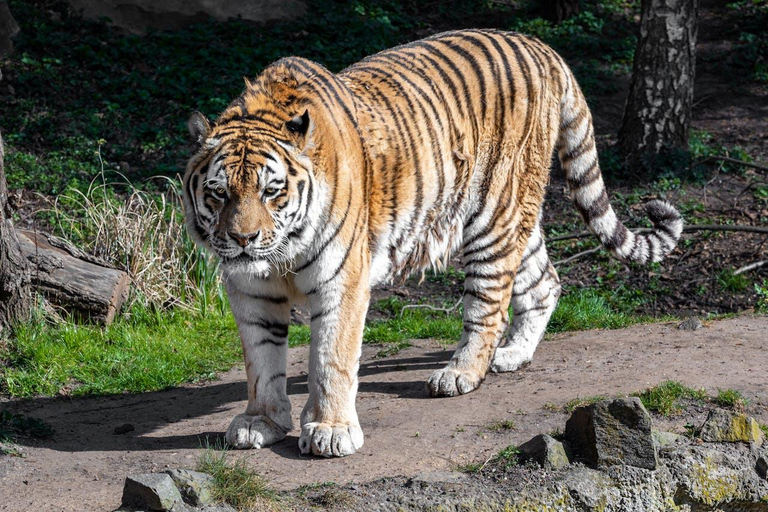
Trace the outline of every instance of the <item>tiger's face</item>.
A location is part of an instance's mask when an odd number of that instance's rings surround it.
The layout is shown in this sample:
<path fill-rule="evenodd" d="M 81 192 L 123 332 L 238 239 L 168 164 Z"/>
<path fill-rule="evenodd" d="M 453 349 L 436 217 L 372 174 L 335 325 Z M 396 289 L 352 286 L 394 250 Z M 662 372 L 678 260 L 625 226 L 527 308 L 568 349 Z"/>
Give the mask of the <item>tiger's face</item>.
<path fill-rule="evenodd" d="M 196 240 L 214 251 L 220 258 L 224 268 L 236 268 L 263 275 L 267 273 L 270 266 L 284 266 L 296 256 L 297 246 L 309 221 L 309 211 L 315 190 L 312 162 L 303 150 L 310 125 L 309 115 L 306 111 L 284 123 L 281 130 L 260 128 L 236 118 L 211 127 L 202 115 L 196 113 L 190 121 L 190 131 L 201 143 L 200 150 L 189 162 L 184 182 L 184 196 L 188 230 Z"/>

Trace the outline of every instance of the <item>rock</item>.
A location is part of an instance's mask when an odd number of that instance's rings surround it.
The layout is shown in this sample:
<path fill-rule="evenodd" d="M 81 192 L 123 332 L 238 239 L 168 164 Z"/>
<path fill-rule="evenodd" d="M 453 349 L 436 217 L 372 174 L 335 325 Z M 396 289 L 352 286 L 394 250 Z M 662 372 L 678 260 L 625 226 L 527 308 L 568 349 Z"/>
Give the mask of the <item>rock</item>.
<path fill-rule="evenodd" d="M 144 33 L 148 28 L 161 29 L 178 29 L 195 22 L 199 22 L 210 17 L 223 21 L 232 18 L 241 18 L 249 21 L 264 22 L 275 20 L 296 18 L 306 12 L 306 3 L 302 0 L 220 0 L 216 1 L 204 0 L 67 0 L 75 11 L 82 11 L 85 18 L 98 19 L 105 17 L 113 24 L 134 33 Z"/>
<path fill-rule="evenodd" d="M 135 428 L 133 424 L 127 423 L 119 426 L 115 427 L 113 432 L 117 435 L 121 435 L 135 430 Z"/>
<path fill-rule="evenodd" d="M 656 469 L 657 463 L 656 451 L 651 433 L 651 418 L 637 396 L 601 402 L 576 409 L 566 424 L 565 435 L 577 459 L 594 468 L 603 469 L 612 465 L 623 464 L 651 470 Z"/>
<path fill-rule="evenodd" d="M 169 475 L 161 473 L 154 474 L 144 474 L 127 477 L 124 486 L 122 501 L 122 505 L 142 509 L 146 509 L 154 511 L 169 511 L 177 504 L 183 503 L 181 495 L 175 485 L 173 480 Z"/>
<path fill-rule="evenodd" d="M 703 327 L 701 320 L 697 317 L 689 317 L 680 323 L 677 328 L 680 330 L 690 331 L 694 331 L 699 329 Z"/>
<path fill-rule="evenodd" d="M 214 480 L 212 476 L 205 473 L 195 471 L 180 469 L 173 469 L 164 472 L 170 476 L 180 492 L 182 497 L 185 502 L 191 505 L 196 506 L 213 503 L 215 501 L 213 493 Z"/>
<path fill-rule="evenodd" d="M 657 447 L 664 447 L 682 442 L 686 440 L 685 436 L 669 432 L 661 431 L 655 430 L 657 429 L 652 429 L 652 436 L 653 440 Z"/>
<path fill-rule="evenodd" d="M 541 466 L 547 469 L 558 469 L 568 465 L 569 461 L 563 444 L 550 436 L 545 434 L 540 434 L 518 447 L 521 453 L 522 461 L 531 460 L 537 463 Z"/>
<path fill-rule="evenodd" d="M 756 446 L 761 446 L 764 439 L 764 435 L 760 429 L 758 423 L 755 419 L 740 413 L 718 408 L 711 411 L 700 430 L 699 438 L 707 442 L 742 442 L 752 444 Z"/>

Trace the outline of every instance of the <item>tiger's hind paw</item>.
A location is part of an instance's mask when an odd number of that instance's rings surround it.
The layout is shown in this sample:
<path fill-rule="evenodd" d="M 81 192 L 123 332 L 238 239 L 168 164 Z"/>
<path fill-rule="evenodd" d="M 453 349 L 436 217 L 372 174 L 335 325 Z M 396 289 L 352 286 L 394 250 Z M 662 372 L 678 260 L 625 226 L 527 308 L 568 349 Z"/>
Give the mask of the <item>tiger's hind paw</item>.
<path fill-rule="evenodd" d="M 527 351 L 522 350 L 516 347 L 498 347 L 492 359 L 490 366 L 490 371 L 497 373 L 512 372 L 523 368 L 529 365 L 532 360 L 532 355 Z"/>
<path fill-rule="evenodd" d="M 225 439 L 227 444 L 237 449 L 245 449 L 254 448 L 258 449 L 277 442 L 285 438 L 287 433 L 275 424 L 265 416 L 257 415 L 253 416 L 245 414 L 240 414 L 235 417 L 231 423 L 225 435 Z"/>
<path fill-rule="evenodd" d="M 470 372 L 460 370 L 453 368 L 445 368 L 434 372 L 428 380 L 426 384 L 430 396 L 435 397 L 450 397 L 471 392 L 478 388 L 484 379 Z"/>

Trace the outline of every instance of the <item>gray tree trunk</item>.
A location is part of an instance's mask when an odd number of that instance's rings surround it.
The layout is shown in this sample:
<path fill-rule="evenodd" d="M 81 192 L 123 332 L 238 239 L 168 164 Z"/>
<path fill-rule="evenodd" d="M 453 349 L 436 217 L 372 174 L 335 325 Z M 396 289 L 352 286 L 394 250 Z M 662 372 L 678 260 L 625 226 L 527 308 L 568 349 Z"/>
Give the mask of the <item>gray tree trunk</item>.
<path fill-rule="evenodd" d="M 678 150 L 687 151 L 695 71 L 695 48 L 697 37 L 697 20 L 700 0 L 642 0 L 640 34 L 634 60 L 632 79 L 622 125 L 619 134 L 619 149 L 624 163 L 631 171 L 640 172 L 652 167 L 658 156 L 666 152 Z"/>
<path fill-rule="evenodd" d="M 12 38 L 17 35 L 20 29 L 18 25 L 13 17 L 5 0 L 0 0 L 0 58 L 10 54 L 13 50 L 13 45 Z"/>
<path fill-rule="evenodd" d="M 578 14 L 580 9 L 579 0 L 542 0 L 541 4 L 543 17 L 557 24 Z"/>
<path fill-rule="evenodd" d="M 0 135 L 0 331 L 16 322 L 27 319 L 31 308 L 32 292 L 27 262 L 20 252 L 20 245 L 11 221 L 11 211 L 7 204 L 7 188 L 4 171 L 4 152 L 2 138 Z"/>

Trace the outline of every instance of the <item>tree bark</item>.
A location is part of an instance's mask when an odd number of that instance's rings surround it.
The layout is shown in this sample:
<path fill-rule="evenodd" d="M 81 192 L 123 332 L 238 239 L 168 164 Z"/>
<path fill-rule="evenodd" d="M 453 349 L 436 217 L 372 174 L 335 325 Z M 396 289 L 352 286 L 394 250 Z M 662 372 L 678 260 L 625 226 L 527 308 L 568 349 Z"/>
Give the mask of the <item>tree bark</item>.
<path fill-rule="evenodd" d="M 4 57 L 13 52 L 13 43 L 12 38 L 17 35 L 20 29 L 12 15 L 6 1 L 4 0 L 0 0 L 0 58 Z"/>
<path fill-rule="evenodd" d="M 580 9 L 579 0 L 542 0 L 541 4 L 543 17 L 548 20 L 558 24 L 565 20 L 578 14 Z"/>
<path fill-rule="evenodd" d="M 690 126 L 695 70 L 695 53 L 699 0 L 642 0 L 640 34 L 634 60 L 632 80 L 619 137 L 619 149 L 626 167 L 635 172 L 650 171 L 660 157 L 670 153 L 687 151 Z"/>
<path fill-rule="evenodd" d="M 27 263 L 20 251 L 20 245 L 12 224 L 10 209 L 7 204 L 8 195 L 4 171 L 4 151 L 2 139 L 0 134 L 0 331 L 19 321 L 23 321 L 28 318 L 32 301 L 32 291 Z"/>

